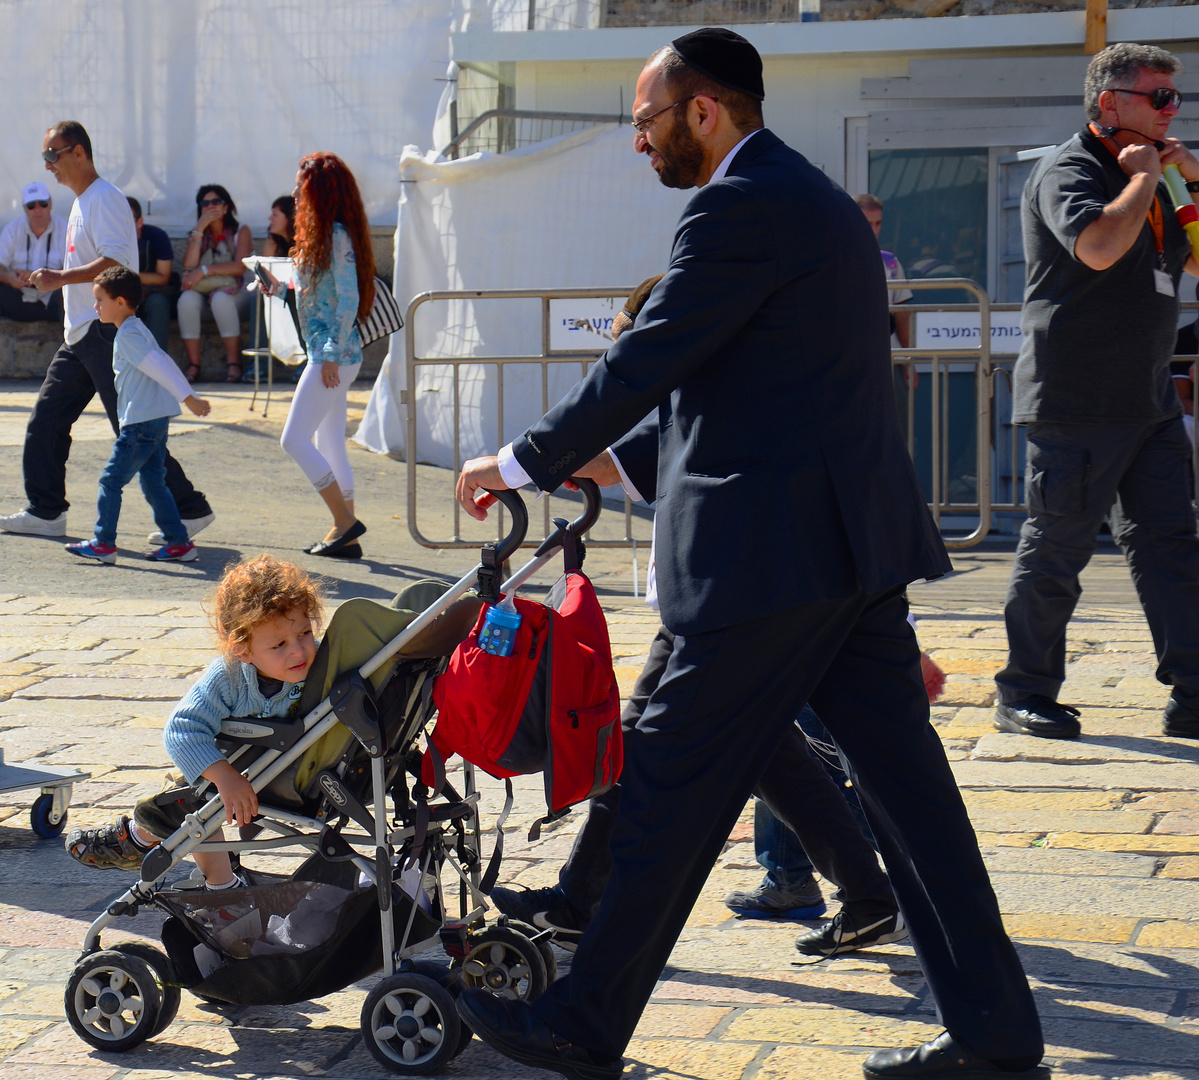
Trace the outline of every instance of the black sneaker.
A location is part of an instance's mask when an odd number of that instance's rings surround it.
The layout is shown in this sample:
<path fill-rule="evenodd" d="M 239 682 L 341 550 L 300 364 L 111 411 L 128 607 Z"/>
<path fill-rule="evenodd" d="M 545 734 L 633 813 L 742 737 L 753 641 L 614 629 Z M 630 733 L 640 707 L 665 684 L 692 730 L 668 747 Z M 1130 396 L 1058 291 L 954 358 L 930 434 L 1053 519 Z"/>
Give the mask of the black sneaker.
<path fill-rule="evenodd" d="M 1018 701 L 997 704 L 994 722 L 995 728 L 1000 731 L 1023 734 L 1045 738 L 1067 739 L 1078 737 L 1081 733 L 1078 710 L 1042 695 L 1031 695 Z"/>
<path fill-rule="evenodd" d="M 138 843 L 131 834 L 129 817 L 122 815 L 113 823 L 97 829 L 74 829 L 65 840 L 66 851 L 73 858 L 84 865 L 100 869 L 119 869 L 129 871 L 138 871 L 149 849 Z"/>
<path fill-rule="evenodd" d="M 1173 694 L 1166 706 L 1164 713 L 1163 732 L 1166 736 L 1199 739 L 1199 703 L 1185 702 Z"/>
<path fill-rule="evenodd" d="M 508 888 L 498 886 L 492 889 L 489 898 L 501 912 L 511 918 L 552 932 L 552 940 L 567 952 L 574 952 L 589 921 L 577 913 L 558 886 L 538 889 Z"/>
<path fill-rule="evenodd" d="M 812 956 L 831 957 L 878 945 L 902 940 L 909 935 L 899 911 L 868 917 L 860 922 L 854 915 L 843 908 L 821 928 L 800 936 L 796 942 L 796 947 L 801 954 Z"/>

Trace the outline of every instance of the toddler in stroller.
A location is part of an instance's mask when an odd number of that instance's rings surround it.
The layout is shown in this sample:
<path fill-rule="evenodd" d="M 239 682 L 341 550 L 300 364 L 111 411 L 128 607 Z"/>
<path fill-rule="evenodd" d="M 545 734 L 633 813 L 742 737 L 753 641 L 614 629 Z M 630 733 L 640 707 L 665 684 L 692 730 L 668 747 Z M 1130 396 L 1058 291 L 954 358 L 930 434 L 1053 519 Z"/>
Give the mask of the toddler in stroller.
<path fill-rule="evenodd" d="M 477 568 L 452 585 L 424 581 L 406 589 L 389 606 L 358 598 L 340 605 L 307 672 L 295 720 L 264 716 L 226 718 L 215 740 L 224 760 L 245 779 L 256 797 L 256 812 L 233 841 L 220 836 L 229 813 L 221 795 L 184 788 L 153 799 L 158 815 L 178 826 L 141 857 L 139 880 L 113 901 L 89 929 L 64 997 L 68 1021 L 81 1039 L 106 1052 L 126 1051 L 167 1028 L 180 1004 L 180 987 L 208 1000 L 238 1004 L 291 1004 L 335 992 L 381 970 L 384 976 L 368 994 L 360 1017 L 367 1050 L 385 1067 L 407 1075 L 436 1071 L 464 1048 L 471 1036 L 456 1014 L 455 996 L 467 986 L 484 987 L 509 997 L 535 998 L 557 974 L 547 934 L 504 919 L 489 927 L 481 884 L 480 831 L 473 769 L 465 766 L 461 794 L 446 782 L 433 794 L 421 782 L 421 737 L 434 715 L 432 684 L 476 622 L 483 602 L 473 591 Z M 271 851 L 302 848 L 308 856 L 287 876 L 251 869 L 230 888 L 215 893 L 167 878 L 186 856 Z M 165 952 L 136 941 L 103 947 L 100 936 L 112 923 L 145 907 L 167 914 L 161 932 Z M 518 496 L 512 531 L 484 560 L 493 572 L 520 545 L 527 522 Z M 504 587 L 514 589 L 562 549 L 562 537 L 555 533 Z M 450 965 L 415 958 L 439 946 Z M 582 533 L 583 518 L 558 530 Z M 457 914 L 448 910 L 456 883 Z"/>

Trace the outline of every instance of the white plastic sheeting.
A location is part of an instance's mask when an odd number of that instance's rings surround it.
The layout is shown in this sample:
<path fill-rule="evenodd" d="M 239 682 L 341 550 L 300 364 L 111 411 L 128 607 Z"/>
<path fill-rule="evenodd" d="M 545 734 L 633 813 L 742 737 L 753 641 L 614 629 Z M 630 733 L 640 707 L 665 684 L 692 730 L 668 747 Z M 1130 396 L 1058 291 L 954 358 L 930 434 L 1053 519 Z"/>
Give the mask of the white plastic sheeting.
<path fill-rule="evenodd" d="M 440 290 L 633 286 L 665 268 L 678 218 L 689 193 L 663 188 L 644 156 L 633 153 L 631 132 L 611 125 L 574 133 L 505 155 L 481 154 L 457 161 L 435 161 L 408 147 L 401 162 L 402 189 L 397 235 L 395 292 L 405 306 L 417 293 Z M 539 354 L 541 343 L 541 307 L 537 300 L 426 302 L 415 312 L 416 352 L 421 357 Z M 507 365 L 504 379 L 505 430 L 497 430 L 497 366 L 482 364 L 460 368 L 460 460 L 496 450 L 543 414 L 539 365 Z M 407 383 L 405 334 L 396 333 L 355 439 L 372 450 L 406 456 L 406 414 L 400 395 Z M 454 466 L 452 373 L 442 365 L 417 368 L 418 462 Z M 551 405 L 581 376 L 576 362 L 554 365 L 548 394 Z"/>
<path fill-rule="evenodd" d="M 0 58 L 9 104 L 0 133 L 0 217 L 16 216 L 22 185 L 44 175 L 60 208 L 73 196 L 44 173 L 40 153 L 45 129 L 59 119 L 78 119 L 88 128 L 100 173 L 141 201 L 148 220 L 176 233 L 195 221 L 194 192 L 200 183 L 220 182 L 232 193 L 242 220 L 263 229 L 273 199 L 292 190 L 296 163 L 306 153 L 326 149 L 342 155 L 357 176 L 373 223 L 390 223 L 400 188 L 396 165 L 405 144 L 427 142 L 444 83 L 451 25 L 474 7 L 482 30 L 490 4 L 468 0 L 181 0 L 1 0 L 0 5 Z"/>

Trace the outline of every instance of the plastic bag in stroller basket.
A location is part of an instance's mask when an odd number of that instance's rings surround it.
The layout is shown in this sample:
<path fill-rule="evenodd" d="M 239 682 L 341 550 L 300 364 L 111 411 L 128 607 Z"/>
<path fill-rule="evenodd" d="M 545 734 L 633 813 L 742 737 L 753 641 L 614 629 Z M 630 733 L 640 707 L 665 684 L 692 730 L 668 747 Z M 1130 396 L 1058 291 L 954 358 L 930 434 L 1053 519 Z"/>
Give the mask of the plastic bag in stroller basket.
<path fill-rule="evenodd" d="M 518 598 L 514 601 L 522 617 L 511 656 L 495 656 L 478 647 L 478 637 L 487 609 L 482 610 L 471 633 L 452 654 L 446 673 L 438 678 L 433 689 L 439 717 L 430 741 L 444 759 L 454 752 L 498 778 L 543 771 L 547 805 L 552 815 L 606 790 L 618 780 L 622 763 L 619 693 L 615 678 L 606 623 L 591 583 L 581 571 L 571 570 L 554 586 L 547 606 Z M 427 751 L 422 773 L 423 782 L 433 786 L 435 772 L 431 755 Z"/>
<path fill-rule="evenodd" d="M 201 996 L 241 1004 L 286 1004 L 318 997 L 345 987 L 382 968 L 379 897 L 376 888 L 292 878 L 271 885 L 214 892 L 161 892 L 155 901 L 173 915 L 163 927 L 163 942 L 184 984 Z M 418 906 L 409 939 L 418 942 L 436 935 L 440 924 Z M 414 908 L 410 900 L 397 892 L 392 912 L 399 936 Z"/>

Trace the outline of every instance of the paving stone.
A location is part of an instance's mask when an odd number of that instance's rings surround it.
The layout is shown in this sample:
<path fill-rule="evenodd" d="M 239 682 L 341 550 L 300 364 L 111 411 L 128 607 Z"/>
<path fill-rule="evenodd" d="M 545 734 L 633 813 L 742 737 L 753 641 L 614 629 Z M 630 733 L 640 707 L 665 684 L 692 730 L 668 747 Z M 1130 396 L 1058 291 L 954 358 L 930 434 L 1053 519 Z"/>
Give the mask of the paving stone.
<path fill-rule="evenodd" d="M 1199 788 L 1199 766 L 1186 762 L 1167 764 L 1118 763 L 1080 766 L 1033 762 L 1006 762 L 970 760 L 953 763 L 952 769 L 958 784 L 963 787 L 1046 788 L 1097 788 L 1101 790 L 1170 791 L 1185 791 Z"/>
<path fill-rule="evenodd" d="M 1084 1059 L 1106 1059 L 1157 1066 L 1193 1066 L 1199 1059 L 1199 1035 L 1159 1025 L 1133 1023 L 1116 1023 L 1109 1020 L 1060 1019 L 1048 1018 L 1043 1024 L 1047 1053 L 1061 1053 Z"/>
<path fill-rule="evenodd" d="M 0 1053 L 7 1053 L 20 1047 L 33 1037 L 50 1026 L 50 1021 L 43 1019 L 25 1019 L 13 1017 L 8 1017 L 0 1025 Z"/>
<path fill-rule="evenodd" d="M 1171 858 L 1167 860 L 1159 875 L 1161 878 L 1199 880 L 1199 856 L 1182 856 Z"/>
<path fill-rule="evenodd" d="M 1199 833 L 1199 812 L 1191 812 L 1177 811 L 1164 813 L 1152 830 L 1156 834 L 1194 834 Z"/>
<path fill-rule="evenodd" d="M 846 1051 L 830 1050 L 816 1047 L 780 1046 L 771 1051 L 754 1075 L 756 1080 L 795 1080 L 799 1078 L 819 1078 L 823 1080 L 860 1080 L 864 1055 L 861 1051 Z"/>
<path fill-rule="evenodd" d="M 1135 809 L 1150 812 L 1169 812 L 1174 811 L 1199 812 L 1199 791 L 1173 791 L 1169 792 L 1155 792 L 1136 796 L 1131 804 Z"/>
<path fill-rule="evenodd" d="M 1050 833 L 1045 841 L 1049 846 L 1144 853 L 1179 854 L 1199 853 L 1199 836 L 1096 834 L 1070 833 Z"/>
<path fill-rule="evenodd" d="M 1006 848 L 982 846 L 982 852 L 990 873 L 1032 873 L 1149 878 L 1154 876 L 1157 869 L 1157 858 L 1133 854 L 1038 847 L 1017 851 Z"/>
<path fill-rule="evenodd" d="M 1161 948 L 1199 948 L 1199 921 L 1172 920 L 1149 923 L 1142 928 L 1136 940 L 1138 945 Z"/>
<path fill-rule="evenodd" d="M 819 1020 L 807 1016 L 804 1008 L 757 1007 L 748 1008 L 727 1025 L 723 1034 L 728 1040 L 841 1046 L 886 1047 L 918 1044 L 936 1037 L 943 1029 L 937 1025 L 920 1021 L 860 1013 L 847 1008 L 822 1013 Z"/>
<path fill-rule="evenodd" d="M 1073 811 L 1048 808 L 1039 812 L 1015 809 L 1004 811 L 971 810 L 970 817 L 977 831 L 1006 832 L 1030 831 L 1047 832 L 1053 830 L 1092 833 L 1148 833 L 1154 825 L 1154 814 L 1125 811 Z M 1153 831 L 1164 831 L 1159 828 Z"/>
<path fill-rule="evenodd" d="M 1101 878 L 1065 875 L 994 873 L 991 879 L 1004 914 L 1056 914 L 1100 918 L 1186 918 L 1199 909 L 1199 885 L 1188 881 L 1147 880 L 1124 877 Z"/>
<path fill-rule="evenodd" d="M 1124 918 L 1092 916 L 1083 917 L 1055 914 L 1048 915 L 1005 915 L 1003 921 L 1009 935 L 1014 938 L 1117 943 L 1130 942 L 1139 920 L 1135 918 Z"/>
<path fill-rule="evenodd" d="M 923 975 L 899 975 L 869 971 L 844 972 L 822 965 L 797 967 L 779 964 L 771 971 L 717 972 L 699 971 L 675 972 L 660 983 L 654 993 L 655 1001 L 681 1000 L 736 1005 L 772 1005 L 803 1004 L 809 1007 L 849 1007 L 866 1012 L 901 1013 L 909 1010 L 926 990 Z"/>
<path fill-rule="evenodd" d="M 160 678 L 137 679 L 126 677 L 113 677 L 109 678 L 88 676 L 87 677 L 51 678 L 19 692 L 23 698 L 51 698 L 64 700 L 87 699 L 106 699 L 126 702 L 150 700 L 178 701 L 187 685 L 183 678 Z"/>
<path fill-rule="evenodd" d="M 706 1080 L 739 1080 L 758 1053 L 758 1047 L 705 1041 L 673 1039 L 667 1040 L 648 1040 L 637 1038 L 630 1043 L 625 1052 L 626 1070 L 624 1076 L 630 1080 L 692 1080 L 702 1076 Z"/>
<path fill-rule="evenodd" d="M 1155 740 L 1092 736 L 1088 734 L 1078 739 L 1062 740 L 996 732 L 980 738 L 972 756 L 978 760 L 1009 761 L 1041 761 L 1076 764 L 1123 762 L 1146 763 L 1173 763 L 1183 756 L 1199 761 L 1199 746 L 1191 756 L 1155 749 Z"/>
<path fill-rule="evenodd" d="M 635 1031 L 635 1036 L 644 1039 L 666 1037 L 705 1038 L 734 1010 L 728 1008 L 692 1004 L 687 1006 L 650 1003 L 646 1008 Z"/>
<path fill-rule="evenodd" d="M 990 790 L 969 788 L 962 791 L 963 799 L 971 813 L 977 810 L 1023 810 L 1030 813 L 1052 810 L 1059 811 L 1101 811 L 1117 809 L 1124 805 L 1124 793 L 1116 791 L 1058 790 Z M 1143 808 L 1137 803 L 1137 809 Z"/>
<path fill-rule="evenodd" d="M 1144 987 L 1126 988 L 1107 986 L 1099 987 L 1083 985 L 1055 985 L 1031 979 L 1030 984 L 1036 1000 L 1038 1011 L 1042 1017 L 1091 1019 L 1100 1020 L 1110 1016 L 1123 1021 L 1132 1020 L 1163 1024 L 1168 1022 L 1177 1009 L 1179 994 L 1171 989 L 1152 990 Z"/>
<path fill-rule="evenodd" d="M 88 1066 L 74 1066 L 67 1068 L 45 1066 L 19 1065 L 8 1065 L 0 1064 L 0 1080 L 110 1080 L 122 1071 L 109 1065 L 99 1064 Z"/>

